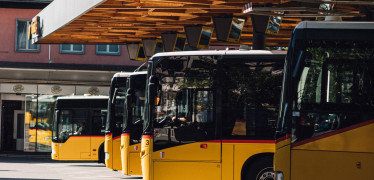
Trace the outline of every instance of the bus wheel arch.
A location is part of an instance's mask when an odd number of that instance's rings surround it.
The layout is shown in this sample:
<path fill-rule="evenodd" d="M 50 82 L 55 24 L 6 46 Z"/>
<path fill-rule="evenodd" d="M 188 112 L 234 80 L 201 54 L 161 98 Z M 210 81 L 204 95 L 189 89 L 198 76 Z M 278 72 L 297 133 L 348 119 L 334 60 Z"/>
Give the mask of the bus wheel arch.
<path fill-rule="evenodd" d="M 241 180 L 269 180 L 274 179 L 273 164 L 273 158 L 274 154 L 272 153 L 262 153 L 249 157 L 246 161 L 242 167 L 241 174 Z"/>
<path fill-rule="evenodd" d="M 102 163 L 105 164 L 105 158 L 104 147 L 104 143 L 103 143 L 99 146 L 98 153 L 98 163 Z"/>

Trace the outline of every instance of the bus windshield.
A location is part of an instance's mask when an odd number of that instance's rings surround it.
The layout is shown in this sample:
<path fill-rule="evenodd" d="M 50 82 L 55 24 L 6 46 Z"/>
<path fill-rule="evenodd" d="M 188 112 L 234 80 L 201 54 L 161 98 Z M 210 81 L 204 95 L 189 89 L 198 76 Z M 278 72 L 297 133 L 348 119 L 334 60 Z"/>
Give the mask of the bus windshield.
<path fill-rule="evenodd" d="M 264 139 L 268 140 L 273 139 L 277 114 L 277 106 L 279 102 L 279 95 L 281 84 L 284 56 L 280 57 L 268 57 L 268 60 L 264 60 L 263 57 L 255 57 L 247 56 L 242 58 L 233 56 L 218 60 L 217 56 L 187 56 L 183 57 L 168 57 L 157 62 L 154 71 L 160 85 L 158 89 L 157 96 L 160 100 L 158 105 L 154 106 L 154 117 L 153 121 L 154 131 L 154 151 L 174 146 L 195 142 L 222 139 Z"/>
<path fill-rule="evenodd" d="M 371 70 L 374 68 L 374 44 L 371 42 L 347 40 L 310 40 L 302 42 L 304 48 L 295 52 L 296 61 L 293 65 L 292 72 L 292 78 L 294 82 L 293 93 L 293 111 L 296 112 L 293 116 L 292 126 L 293 142 L 313 137 L 352 125 L 372 119 L 374 119 L 374 71 Z"/>
<path fill-rule="evenodd" d="M 127 80 L 123 80 L 124 82 L 120 84 L 119 83 L 116 87 L 112 87 L 113 89 L 112 93 L 110 96 L 109 102 L 108 117 L 106 123 L 106 131 L 109 132 L 115 132 L 113 131 L 112 130 L 112 128 L 119 128 L 114 125 L 118 123 L 122 124 L 124 115 L 124 105 L 126 97 L 126 93 L 127 89 L 125 85 L 125 81 Z M 121 135 L 120 134 L 122 129 L 113 129 L 114 130 L 119 133 L 114 134 L 117 136 Z"/>
<path fill-rule="evenodd" d="M 160 81 L 160 91 L 157 93 L 160 98 L 160 105 L 156 106 L 154 120 L 155 148 L 181 143 L 211 139 L 214 137 L 214 132 L 213 113 L 214 109 L 213 104 L 213 95 L 212 90 L 214 81 L 213 78 L 216 61 L 214 57 L 210 56 L 199 57 L 197 56 L 190 56 L 188 57 L 169 57 L 158 62 L 156 70 L 157 75 Z M 167 69 L 164 68 L 167 64 Z"/>
<path fill-rule="evenodd" d="M 132 131 L 131 132 L 130 140 L 130 144 L 139 143 L 140 143 L 143 125 L 144 118 L 145 94 L 145 80 L 146 74 L 144 74 L 144 79 L 138 79 L 142 86 L 143 87 L 134 88 L 134 100 L 135 100 L 132 105 L 126 104 L 131 107 L 131 111 L 130 115 L 131 115 L 130 119 L 125 118 L 123 127 L 129 126 L 128 130 Z M 132 122 L 126 122 L 130 120 Z"/>

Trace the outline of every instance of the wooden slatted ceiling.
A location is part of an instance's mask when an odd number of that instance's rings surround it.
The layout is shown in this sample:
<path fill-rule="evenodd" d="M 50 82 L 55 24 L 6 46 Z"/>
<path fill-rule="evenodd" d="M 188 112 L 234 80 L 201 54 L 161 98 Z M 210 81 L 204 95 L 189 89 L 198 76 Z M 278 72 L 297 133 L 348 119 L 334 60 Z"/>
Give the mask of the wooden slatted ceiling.
<path fill-rule="evenodd" d="M 185 25 L 201 25 L 213 26 L 212 16 L 232 16 L 245 17 L 246 15 L 242 14 L 243 5 L 248 3 L 248 0 L 223 0 L 219 1 L 215 0 L 108 0 L 89 11 L 80 17 L 48 36 L 38 41 L 38 43 L 49 43 L 100 44 L 124 44 L 132 42 L 140 42 L 142 38 L 161 38 L 161 33 L 173 31 L 183 33 Z M 278 35 L 267 35 L 266 46 L 287 46 L 293 29 L 301 19 L 299 18 L 284 18 Z M 240 44 L 252 45 L 252 24 L 250 18 L 247 18 L 241 37 Z M 251 0 L 255 5 L 264 4 L 270 4 L 287 3 L 290 1 L 280 0 Z M 232 43 L 217 41 L 214 34 L 210 45 L 237 45 Z"/>

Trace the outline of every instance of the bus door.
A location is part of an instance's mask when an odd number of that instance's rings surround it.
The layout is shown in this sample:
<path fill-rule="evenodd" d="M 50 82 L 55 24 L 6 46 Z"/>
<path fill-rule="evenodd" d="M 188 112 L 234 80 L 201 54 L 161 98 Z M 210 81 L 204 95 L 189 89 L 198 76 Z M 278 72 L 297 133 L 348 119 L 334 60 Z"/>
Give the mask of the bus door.
<path fill-rule="evenodd" d="M 216 139 L 216 124 L 214 116 L 213 93 L 212 89 L 174 89 L 167 85 L 162 85 L 162 92 L 160 106 L 156 106 L 156 119 L 154 122 L 154 147 L 152 155 L 153 165 L 153 171 L 154 179 L 184 178 L 215 179 L 221 179 L 221 141 Z"/>
<path fill-rule="evenodd" d="M 90 137 L 88 134 L 88 109 L 74 109 L 72 110 L 61 110 L 60 116 L 59 131 L 60 135 L 65 143 L 59 143 L 59 150 L 61 159 L 91 159 L 90 148 Z"/>

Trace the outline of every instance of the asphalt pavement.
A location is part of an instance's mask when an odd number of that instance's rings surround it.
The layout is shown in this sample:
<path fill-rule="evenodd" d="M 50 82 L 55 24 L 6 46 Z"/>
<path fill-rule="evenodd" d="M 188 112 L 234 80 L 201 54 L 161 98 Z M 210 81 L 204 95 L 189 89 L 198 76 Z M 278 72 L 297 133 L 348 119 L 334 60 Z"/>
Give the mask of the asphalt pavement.
<path fill-rule="evenodd" d="M 139 176 L 128 176 L 122 175 L 120 171 L 114 171 L 110 169 L 106 168 L 104 164 L 100 164 L 96 162 L 74 161 L 56 161 L 52 160 L 46 156 L 38 155 L 33 156 L 17 155 L 8 155 L 0 154 L 0 180 L 77 180 L 88 179 L 92 180 L 99 179 L 109 180 L 120 179 L 143 179 Z"/>

